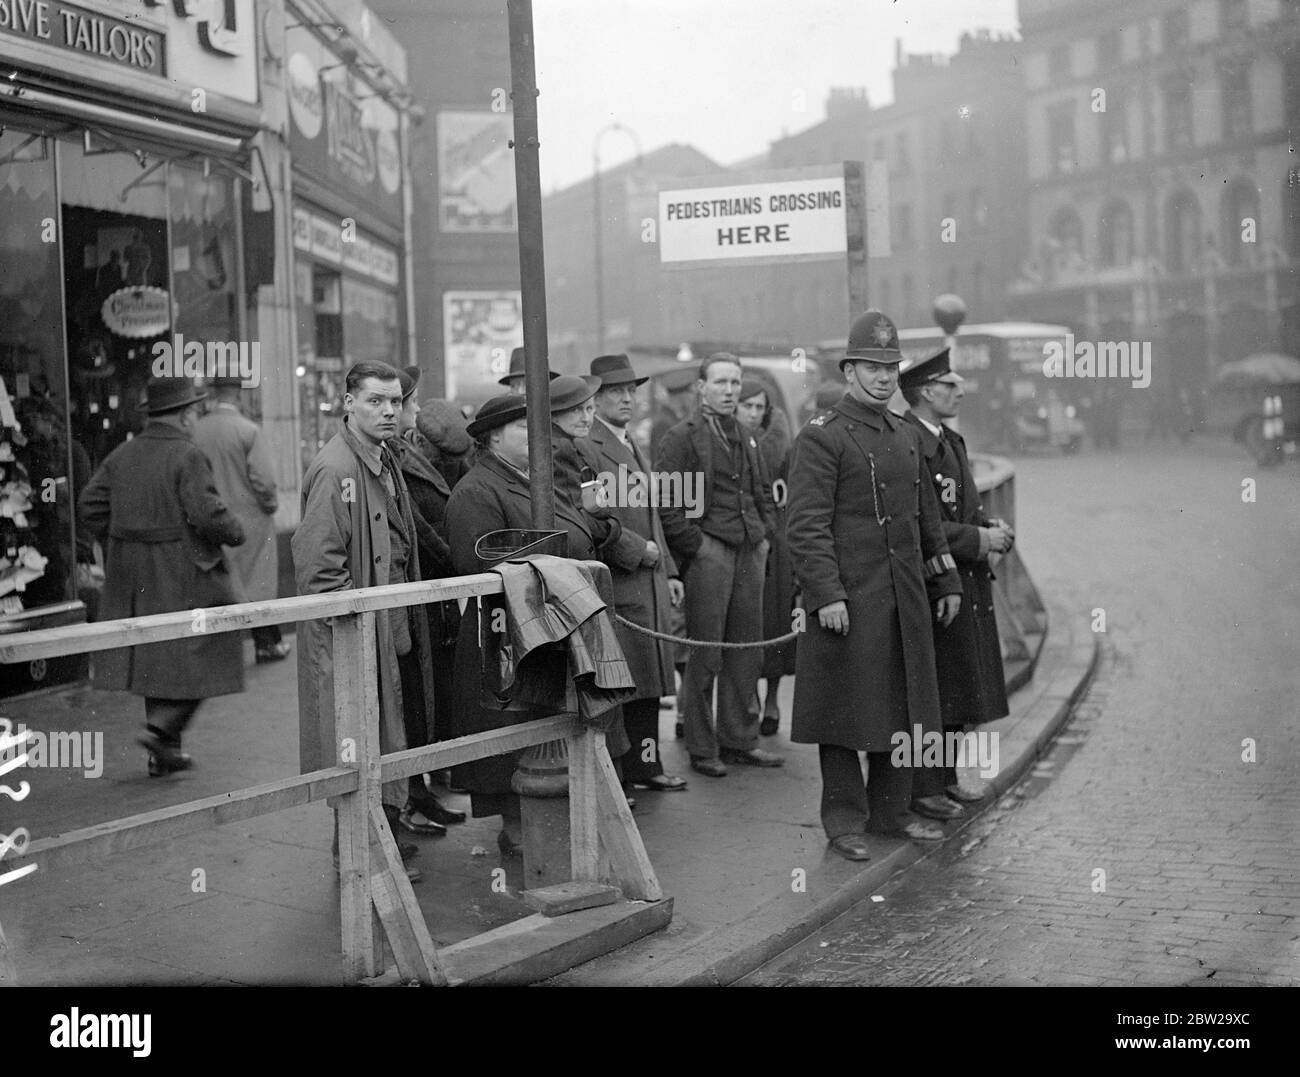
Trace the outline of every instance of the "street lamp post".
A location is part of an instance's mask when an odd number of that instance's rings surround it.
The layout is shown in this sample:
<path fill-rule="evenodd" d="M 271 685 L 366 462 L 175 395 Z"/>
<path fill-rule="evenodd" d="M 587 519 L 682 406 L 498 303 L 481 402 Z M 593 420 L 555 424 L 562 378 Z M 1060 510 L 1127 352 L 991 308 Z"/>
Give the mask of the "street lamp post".
<path fill-rule="evenodd" d="M 601 193 L 599 148 L 601 138 L 609 132 L 620 131 L 628 135 L 636 146 L 638 163 L 641 157 L 641 146 L 639 138 L 632 130 L 619 123 L 611 123 L 596 133 L 593 142 L 593 198 L 594 220 L 594 259 L 596 314 L 596 354 L 603 354 L 605 350 L 604 292 L 603 271 L 603 210 Z"/>

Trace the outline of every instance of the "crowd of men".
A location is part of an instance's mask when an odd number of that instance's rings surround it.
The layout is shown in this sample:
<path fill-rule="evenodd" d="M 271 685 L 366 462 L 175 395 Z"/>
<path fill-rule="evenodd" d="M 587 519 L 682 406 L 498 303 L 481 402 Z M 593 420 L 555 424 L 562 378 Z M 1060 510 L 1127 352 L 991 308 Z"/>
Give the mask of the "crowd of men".
<path fill-rule="evenodd" d="M 663 432 L 650 458 L 629 431 L 644 382 L 626 355 L 599 356 L 584 376 L 550 374 L 556 534 L 505 552 L 519 558 L 535 549 L 608 565 L 617 638 L 632 679 L 606 740 L 629 793 L 685 790 L 686 778 L 664 772 L 659 742 L 661 701 L 673 695 L 692 771 L 718 780 L 733 766 L 780 767 L 785 758 L 759 745 L 782 721 L 776 690 L 783 675 L 795 674 L 790 740 L 820 745 L 822 819 L 832 850 L 851 860 L 869 859 L 867 831 L 931 842 L 944 836 L 932 821 L 955 818 L 984 794 L 947 767 L 899 765 L 895 737 L 964 729 L 1008 713 L 988 562 L 1015 542 L 1011 527 L 984 515 L 962 438 L 943 422 L 955 416 L 964 390 L 944 351 L 901 374 L 908 414 L 890 411 L 902 360 L 895 326 L 873 310 L 853 323 L 837 382 L 818 394 L 819 413 L 791 440 L 786 417 L 734 354 L 716 352 L 700 364 L 697 412 Z M 521 348 L 497 395 L 467 423 L 447 401 L 419 402 L 419 370 L 360 361 L 346 373 L 343 429 L 321 449 L 303 477 L 301 521 L 291 541 L 298 593 L 308 594 L 477 573 L 503 557 L 483 550 L 483 536 L 531 529 L 528 428 Z M 237 383 L 214 383 L 215 405 L 201 415 L 205 393 L 190 382 L 160 379 L 148 386 L 146 430 L 108 456 L 80 496 L 81 520 L 106 549 L 103 619 L 274 597 L 276 492 L 258 427 L 239 412 Z M 536 715 L 486 693 L 480 604 L 450 602 L 388 610 L 376 623 L 381 751 L 388 752 L 524 721 Z M 227 633 L 111 651 L 95 662 L 95 684 L 144 696 L 149 773 L 165 776 L 193 765 L 180 740 L 203 698 L 244 690 L 238 635 Z M 383 786 L 382 803 L 394 834 L 439 835 L 466 816 L 441 804 L 437 785 L 469 792 L 475 817 L 501 817 L 501 854 L 518 855 L 522 840 L 515 754 Z M 323 621 L 308 621 L 297 630 L 301 766 L 305 773 L 335 761 L 331 631 Z M 696 499 L 611 498 L 599 475 L 697 477 Z M 282 661 L 291 649 L 278 632 L 258 630 L 256 660 Z M 404 861 L 418 847 L 399 840 Z"/>

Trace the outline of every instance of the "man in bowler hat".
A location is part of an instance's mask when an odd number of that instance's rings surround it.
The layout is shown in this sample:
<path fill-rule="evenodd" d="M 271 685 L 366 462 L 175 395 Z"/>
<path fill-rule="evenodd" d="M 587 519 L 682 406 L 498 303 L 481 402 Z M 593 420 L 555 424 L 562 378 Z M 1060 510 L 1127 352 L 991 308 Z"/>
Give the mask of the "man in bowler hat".
<path fill-rule="evenodd" d="M 221 547 L 237 547 L 245 541 L 244 528 L 219 497 L 210 462 L 191 436 L 205 393 L 189 379 L 152 379 L 143 407 L 149 419 L 141 433 L 109 453 L 78 498 L 80 525 L 106 545 L 106 574 L 99 617 L 112 619 L 219 606 L 240 600 Z M 182 735 L 204 698 L 244 691 L 241 636 L 233 632 L 204 635 L 200 630 L 191 637 L 103 652 L 94 662 L 94 685 L 99 689 L 124 690 L 144 697 L 146 732 L 140 743 L 148 750 L 148 774 L 161 776 L 191 768 L 193 759 L 182 750 Z"/>
<path fill-rule="evenodd" d="M 507 393 L 524 395 L 525 391 L 526 378 L 525 359 L 525 351 L 523 347 L 517 347 L 512 350 L 509 370 L 507 374 L 498 379 L 498 384 L 504 386 Z M 549 379 L 553 381 L 561 375 L 553 371 L 548 371 Z"/>

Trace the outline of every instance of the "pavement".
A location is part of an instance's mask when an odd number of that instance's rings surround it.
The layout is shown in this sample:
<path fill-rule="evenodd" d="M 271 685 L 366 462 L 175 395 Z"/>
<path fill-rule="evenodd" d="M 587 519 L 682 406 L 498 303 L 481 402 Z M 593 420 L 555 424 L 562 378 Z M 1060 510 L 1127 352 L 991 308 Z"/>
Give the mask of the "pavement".
<path fill-rule="evenodd" d="M 330 859 L 330 812 L 314 804 L 61 869 L 44 869 L 0 889 L 0 918 L 21 985 L 185 984 L 342 984 L 337 883 Z M 828 852 L 818 816 L 819 782 L 816 748 L 786 743 L 793 679 L 781 684 L 783 731 L 763 744 L 786 755 L 786 767 L 776 770 L 733 767 L 724 780 L 691 773 L 683 744 L 673 738 L 674 710 L 660 711 L 665 767 L 691 781 L 685 793 L 639 793 L 635 818 L 666 895 L 676 900 L 670 928 L 551 980 L 556 984 L 725 983 L 735 979 L 811 932 L 929 851 L 907 842 L 873 837 L 873 860 L 853 865 Z M 0 714 L 33 730 L 75 732 L 88 736 L 82 765 L 26 769 L 33 791 L 22 803 L 1 803 L 0 832 L 25 825 L 34 839 L 291 775 L 297 771 L 296 669 L 293 661 L 252 666 L 250 644 L 247 691 L 205 702 L 185 743 L 199 765 L 185 774 L 150 780 L 134 738 L 143 722 L 141 700 L 77 685 L 4 702 Z M 521 864 L 498 856 L 495 820 L 470 820 L 442 838 L 418 838 L 423 879 L 415 888 L 436 945 L 448 945 L 530 914 L 520 898 Z M 1082 613 L 1050 607 L 1051 626 L 1035 679 L 1012 699 L 1012 715 L 993 726 L 1002 738 L 995 794 L 1016 780 L 1064 720 L 1092 670 L 1095 647 Z M 447 795 L 444 803 L 467 809 L 467 798 Z M 964 827 L 949 823 L 951 842 Z"/>

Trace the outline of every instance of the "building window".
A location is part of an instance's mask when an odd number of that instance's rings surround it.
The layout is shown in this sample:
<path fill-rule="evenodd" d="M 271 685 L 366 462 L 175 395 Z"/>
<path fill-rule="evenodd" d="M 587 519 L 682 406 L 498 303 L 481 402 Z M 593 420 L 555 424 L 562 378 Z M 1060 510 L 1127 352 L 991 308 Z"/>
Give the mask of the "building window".
<path fill-rule="evenodd" d="M 895 165 L 897 173 L 904 175 L 910 173 L 911 169 L 910 152 L 910 141 L 907 132 L 898 132 L 895 136 Z"/>
<path fill-rule="evenodd" d="M 888 313 L 892 304 L 892 294 L 891 283 L 888 278 L 883 278 L 879 284 L 879 304 L 877 308 Z"/>
<path fill-rule="evenodd" d="M 946 289 L 947 293 L 954 294 L 958 294 L 958 271 L 956 267 L 949 267 L 947 275 L 947 285 Z"/>
<path fill-rule="evenodd" d="M 1067 207 L 1059 210 L 1052 220 L 1049 230 L 1057 266 L 1067 266 L 1078 263 L 1083 257 L 1082 227 L 1078 214 L 1071 208 Z"/>
<path fill-rule="evenodd" d="M 1260 210 L 1259 191 L 1255 184 L 1243 178 L 1239 178 L 1228 185 L 1223 194 L 1222 253 L 1230 265 L 1253 264 L 1259 230 L 1259 216 Z"/>
<path fill-rule="evenodd" d="M 1097 70 L 1102 70 L 1119 66 L 1123 60 L 1119 30 L 1110 30 L 1097 37 Z"/>
<path fill-rule="evenodd" d="M 894 233 L 894 246 L 900 250 L 910 249 L 914 244 L 912 213 L 910 205 L 897 206 Z"/>
<path fill-rule="evenodd" d="M 1124 200 L 1113 200 L 1103 209 L 1099 221 L 1099 258 L 1103 266 L 1128 266 L 1134 258 L 1134 230 L 1132 210 Z"/>
<path fill-rule="evenodd" d="M 957 211 L 956 196 L 951 192 L 946 192 L 943 196 L 941 206 L 941 219 L 955 218 Z"/>
<path fill-rule="evenodd" d="M 1163 87 L 1163 97 L 1165 116 L 1166 150 L 1172 151 L 1191 146 L 1193 142 L 1193 115 L 1191 85 L 1190 80 L 1180 74 L 1166 80 Z"/>
<path fill-rule="evenodd" d="M 1163 50 L 1167 53 L 1180 49 L 1187 44 L 1189 35 L 1189 23 L 1187 11 L 1183 9 L 1167 12 L 1162 19 L 1162 32 Z"/>
<path fill-rule="evenodd" d="M 1199 205 L 1191 192 L 1184 190 L 1171 197 L 1167 203 L 1165 216 L 1166 266 L 1170 273 L 1189 273 L 1194 270 L 1199 256 L 1201 235 Z"/>
<path fill-rule="evenodd" d="M 1120 164 L 1129 160 L 1126 101 L 1121 90 L 1117 87 L 1107 94 L 1106 110 L 1102 115 L 1102 130 L 1105 161 L 1111 164 Z"/>
<path fill-rule="evenodd" d="M 1067 101 L 1050 107 L 1047 112 L 1049 149 L 1052 174 L 1068 174 L 1074 171 L 1077 163 L 1075 138 L 1074 107 L 1073 101 Z"/>
<path fill-rule="evenodd" d="M 902 322 L 906 325 L 913 320 L 914 291 L 912 278 L 909 274 L 905 274 L 902 279 L 902 294 L 900 315 Z"/>
<path fill-rule="evenodd" d="M 872 160 L 883 161 L 887 159 L 885 139 L 881 138 L 873 139 Z"/>
<path fill-rule="evenodd" d="M 970 308 L 972 312 L 982 312 L 986 301 L 986 272 L 982 263 L 975 263 L 972 272 L 972 291 Z"/>
<path fill-rule="evenodd" d="M 1223 126 L 1222 137 L 1225 142 L 1239 139 L 1249 134 L 1252 128 L 1252 116 L 1250 78 L 1250 67 L 1248 61 L 1223 65 L 1220 81 L 1222 99 L 1221 111 Z"/>
<path fill-rule="evenodd" d="M 1050 76 L 1055 79 L 1067 79 L 1071 76 L 1070 63 L 1070 53 L 1068 44 L 1060 44 L 1052 48 L 1049 53 L 1049 66 Z"/>
<path fill-rule="evenodd" d="M 1246 30 L 1249 24 L 1247 0 L 1220 0 L 1219 7 L 1221 34 L 1225 35 L 1235 31 Z"/>
<path fill-rule="evenodd" d="M 970 191 L 969 201 L 970 203 L 971 229 L 973 235 L 982 235 L 987 227 L 988 219 L 988 208 L 982 188 L 976 187 Z"/>

